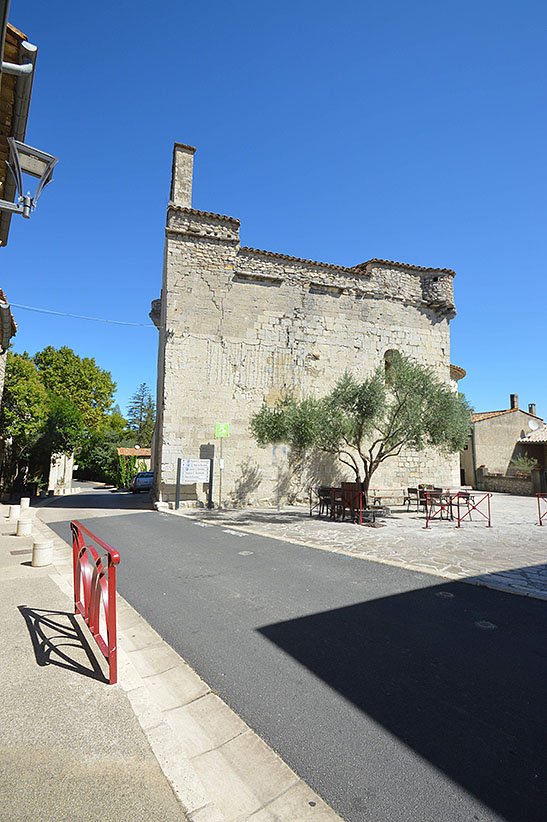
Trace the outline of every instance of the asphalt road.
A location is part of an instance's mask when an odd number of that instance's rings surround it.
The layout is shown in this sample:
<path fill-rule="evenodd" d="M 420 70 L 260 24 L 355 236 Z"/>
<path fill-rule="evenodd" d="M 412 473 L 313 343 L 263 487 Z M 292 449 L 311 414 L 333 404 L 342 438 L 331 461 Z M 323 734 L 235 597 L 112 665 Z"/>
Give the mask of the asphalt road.
<path fill-rule="evenodd" d="M 443 583 L 432 577 L 391 567 L 149 511 L 119 514 L 117 508 L 149 508 L 146 498 L 97 490 L 53 501 L 53 507 L 67 509 L 67 521 L 50 525 L 68 542 L 68 521 L 75 517 L 85 523 L 89 508 L 111 508 L 113 514 L 88 520 L 87 527 L 121 551 L 118 590 L 237 713 L 243 717 L 348 822 L 367 820 L 397 822 L 466 822 L 470 820 L 546 821 L 547 817 L 547 653 L 547 603 L 460 583 Z"/>

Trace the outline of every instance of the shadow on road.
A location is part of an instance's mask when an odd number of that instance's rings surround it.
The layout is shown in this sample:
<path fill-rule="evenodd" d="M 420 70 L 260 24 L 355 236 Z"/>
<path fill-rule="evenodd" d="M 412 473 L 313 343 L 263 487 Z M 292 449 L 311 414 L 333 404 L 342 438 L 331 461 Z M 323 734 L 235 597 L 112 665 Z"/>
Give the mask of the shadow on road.
<path fill-rule="evenodd" d="M 64 510 L 94 510 L 116 509 L 122 507 L 128 510 L 153 510 L 153 506 L 149 492 L 142 494 L 137 494 L 112 488 L 97 487 L 85 493 L 61 496 L 48 500 L 47 507 Z"/>
<path fill-rule="evenodd" d="M 105 675 L 74 615 L 68 612 L 34 609 L 23 605 L 18 607 L 25 621 L 30 635 L 37 664 L 42 666 L 54 665 L 108 684 L 109 679 Z"/>
<path fill-rule="evenodd" d="M 547 603 L 454 582 L 411 591 L 261 627 L 260 633 L 307 668 L 479 800 L 508 820 L 545 821 L 547 804 L 545 684 L 547 680 L 547 659 L 544 639 L 547 626 Z"/>

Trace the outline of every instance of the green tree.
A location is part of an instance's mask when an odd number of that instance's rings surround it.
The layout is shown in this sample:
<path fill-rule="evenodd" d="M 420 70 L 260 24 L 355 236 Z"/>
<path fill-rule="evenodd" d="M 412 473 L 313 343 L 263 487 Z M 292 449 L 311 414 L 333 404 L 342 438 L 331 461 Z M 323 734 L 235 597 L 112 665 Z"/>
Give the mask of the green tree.
<path fill-rule="evenodd" d="M 119 404 L 116 404 L 111 410 L 107 419 L 106 428 L 118 432 L 121 438 L 130 439 L 132 438 L 132 434 L 129 429 L 128 421 L 122 416 Z"/>
<path fill-rule="evenodd" d="M 44 440 L 50 454 L 65 454 L 70 455 L 82 442 L 85 436 L 85 431 L 82 416 L 76 405 L 70 400 L 63 397 L 51 396 L 49 400 L 49 411 L 44 433 Z"/>
<path fill-rule="evenodd" d="M 52 395 L 70 400 L 79 409 L 84 424 L 88 431 L 93 432 L 105 427 L 108 410 L 111 406 L 116 385 L 109 372 L 98 367 L 93 358 L 81 358 L 71 349 L 65 346 L 58 349 L 48 346 L 35 355 L 33 359 L 41 379 L 48 392 Z"/>
<path fill-rule="evenodd" d="M 0 417 L 0 435 L 4 441 L 4 456 L 2 468 L 3 484 L 7 487 L 22 485 L 26 479 L 32 449 L 36 444 L 42 431 L 48 415 L 48 396 L 39 376 L 35 365 L 27 353 L 19 354 L 8 352 L 7 356 L 4 389 Z"/>
<path fill-rule="evenodd" d="M 348 371 L 340 378 L 331 392 L 322 398 L 307 397 L 300 401 L 288 393 L 271 409 L 265 404 L 250 420 L 250 432 L 259 445 L 284 442 L 301 451 L 314 448 L 334 455 L 353 470 L 356 480 L 362 482 L 364 490 L 368 491 L 372 475 L 385 460 L 399 455 L 404 448 L 420 451 L 427 447 L 434 447 L 448 453 L 463 450 L 467 441 L 470 423 L 470 409 L 464 398 L 453 391 L 428 369 L 395 352 L 385 370 L 380 368 L 370 377 L 359 383 Z"/>
<path fill-rule="evenodd" d="M 150 390 L 146 383 L 142 383 L 131 398 L 128 407 L 127 417 L 130 431 L 132 432 L 136 439 L 137 444 L 141 446 L 150 446 L 154 430 L 155 422 L 155 405 L 151 396 Z"/>
<path fill-rule="evenodd" d="M 29 464 L 36 478 L 41 476 L 44 480 L 49 474 L 50 462 L 52 455 L 66 454 L 71 455 L 85 440 L 86 432 L 80 412 L 74 403 L 67 399 L 50 395 L 48 399 L 48 413 L 41 436 L 38 439 L 32 449 Z"/>
<path fill-rule="evenodd" d="M 115 483 L 118 469 L 118 459 L 117 448 L 121 445 L 128 445 L 127 441 L 121 438 L 118 430 L 108 428 L 87 437 L 78 454 L 78 476 L 84 479 L 89 479 Z"/>

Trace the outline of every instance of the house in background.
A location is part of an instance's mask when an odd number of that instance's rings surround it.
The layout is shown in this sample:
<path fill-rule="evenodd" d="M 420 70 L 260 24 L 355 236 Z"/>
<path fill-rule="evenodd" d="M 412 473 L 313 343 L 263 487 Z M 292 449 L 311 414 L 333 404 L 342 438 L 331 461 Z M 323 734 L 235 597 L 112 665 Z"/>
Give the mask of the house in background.
<path fill-rule="evenodd" d="M 536 461 L 536 467 L 532 472 L 532 476 L 534 491 L 543 493 L 547 492 L 547 425 L 544 425 L 533 430 L 519 440 L 519 444 L 526 456 Z"/>
<path fill-rule="evenodd" d="M 119 447 L 117 449 L 118 456 L 123 458 L 127 462 L 131 457 L 135 457 L 136 471 L 147 471 L 151 470 L 151 448 Z"/>
<path fill-rule="evenodd" d="M 543 427 L 543 419 L 537 416 L 535 404 L 530 404 L 527 411 L 520 409 L 518 403 L 518 395 L 510 394 L 510 409 L 477 413 L 472 416 L 472 428 L 466 449 L 461 453 L 461 484 L 477 487 L 477 473 L 480 468 L 479 485 L 484 474 L 510 477 L 516 473 L 510 462 L 518 457 L 527 455 L 527 449 L 522 441 L 529 435 Z"/>

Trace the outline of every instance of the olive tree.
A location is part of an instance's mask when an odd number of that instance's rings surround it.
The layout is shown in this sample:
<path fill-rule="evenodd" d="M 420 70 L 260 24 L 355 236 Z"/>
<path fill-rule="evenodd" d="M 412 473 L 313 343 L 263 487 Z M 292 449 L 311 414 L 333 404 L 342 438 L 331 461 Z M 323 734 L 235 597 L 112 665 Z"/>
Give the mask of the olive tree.
<path fill-rule="evenodd" d="M 322 397 L 306 397 L 300 400 L 288 392 L 271 407 L 264 404 L 250 419 L 250 433 L 260 446 L 283 442 L 300 451 L 316 449 L 334 455 L 354 472 L 356 478 L 367 492 L 373 474 L 385 460 L 398 456 L 404 448 L 420 451 L 431 446 L 447 453 L 463 450 L 469 434 L 471 410 L 464 397 L 456 393 L 431 370 L 399 354 L 394 354 L 385 368 L 380 368 L 361 382 L 347 372 L 342 375 L 331 392 Z"/>

